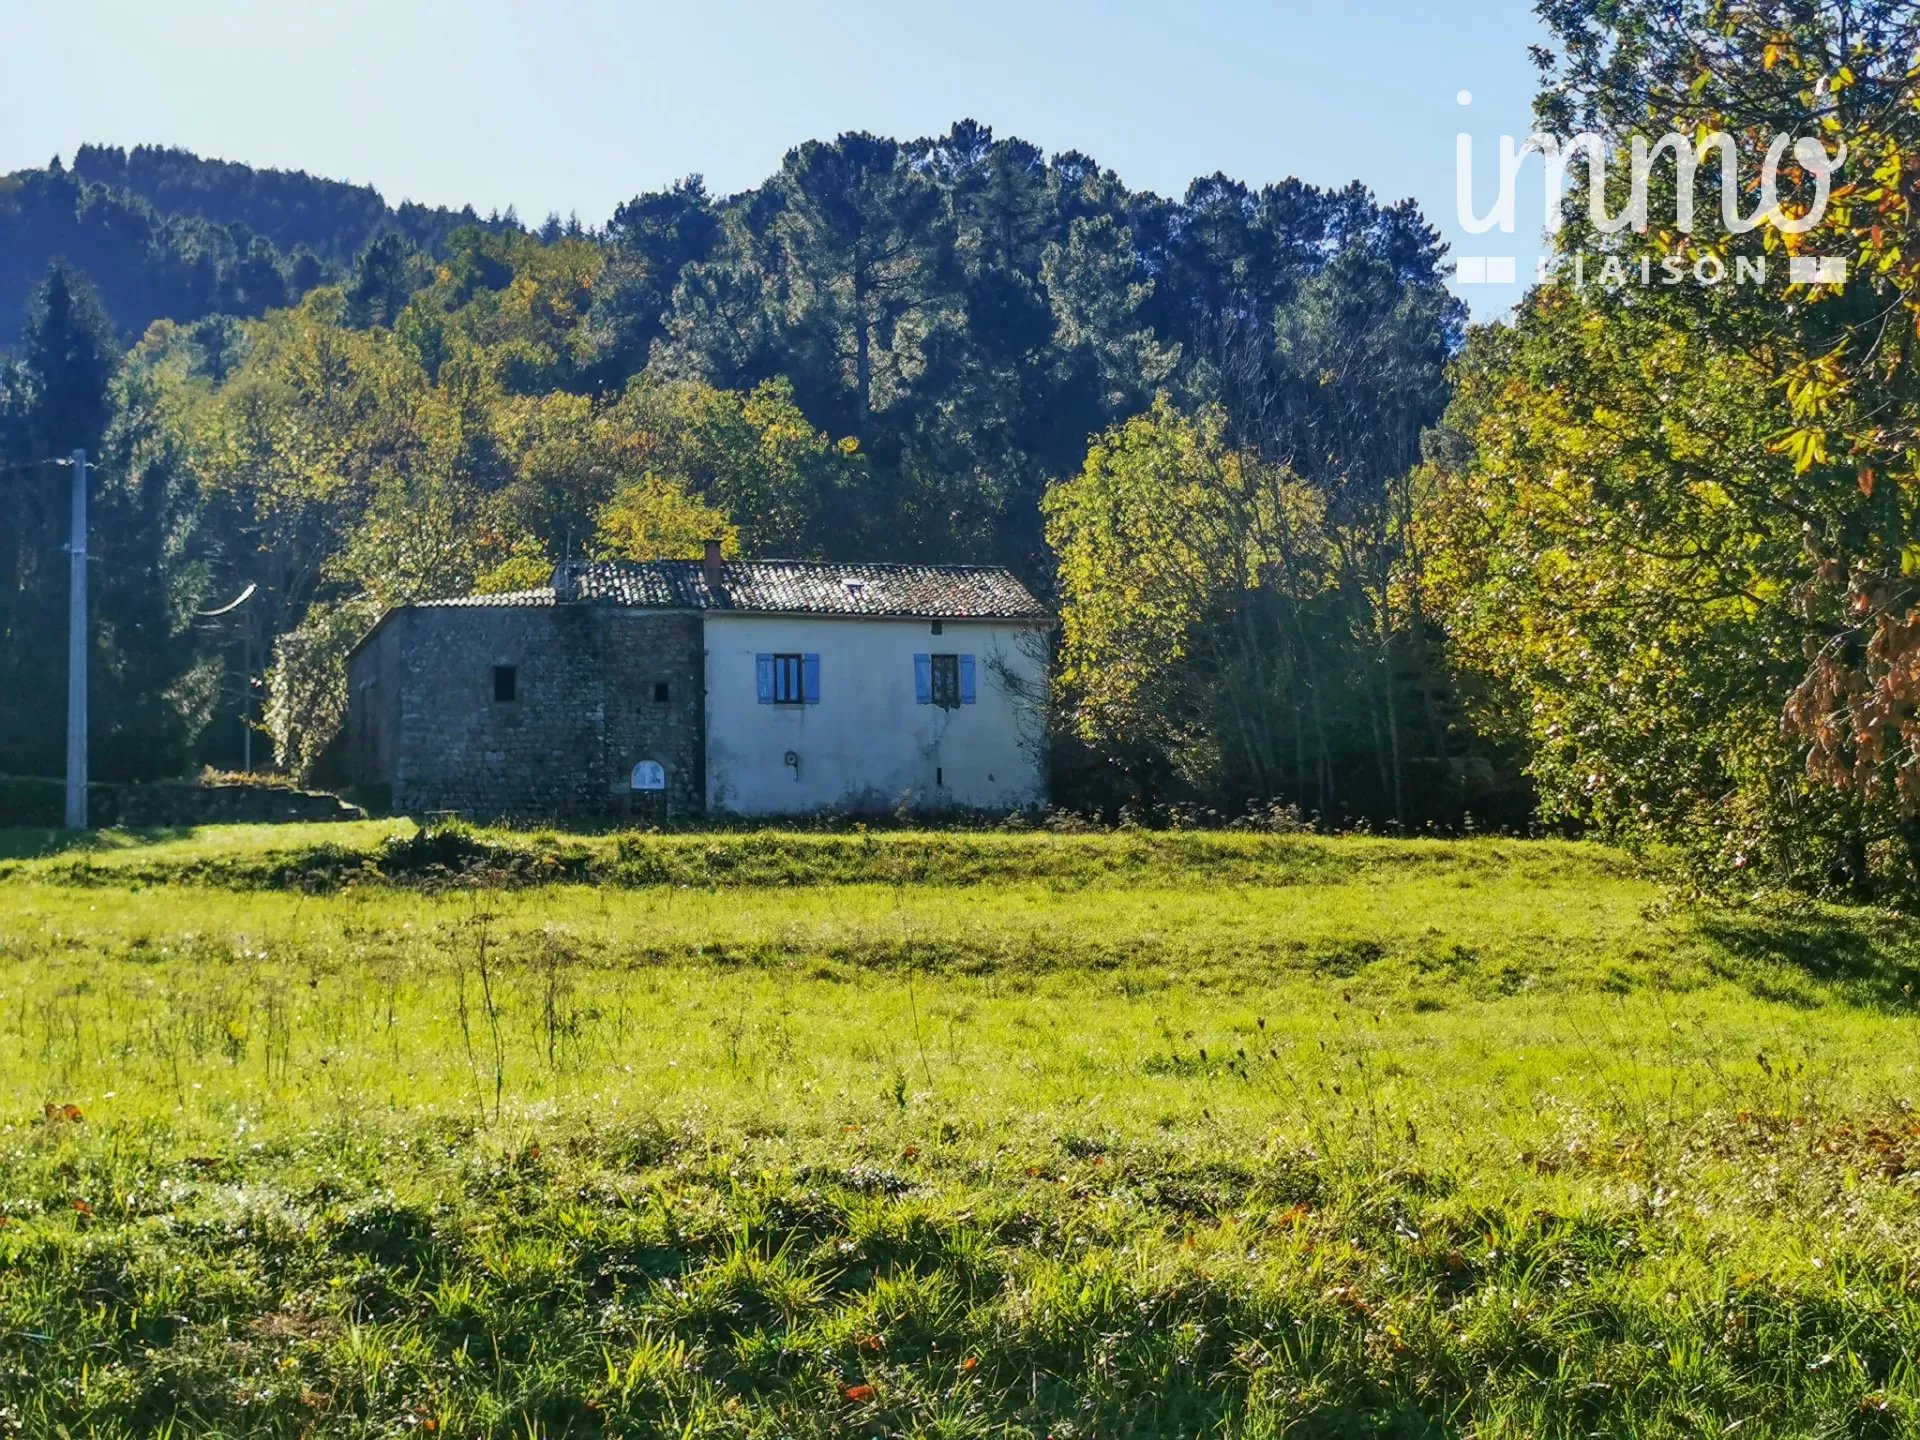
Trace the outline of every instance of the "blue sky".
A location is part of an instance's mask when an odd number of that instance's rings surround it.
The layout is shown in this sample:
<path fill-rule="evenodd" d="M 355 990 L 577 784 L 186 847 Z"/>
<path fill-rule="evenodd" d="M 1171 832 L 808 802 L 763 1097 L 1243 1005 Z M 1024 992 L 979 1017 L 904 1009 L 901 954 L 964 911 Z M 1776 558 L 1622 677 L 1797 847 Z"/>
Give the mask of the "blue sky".
<path fill-rule="evenodd" d="M 1540 35 L 1528 0 L 1280 0 L 1168 5 L 989 0 L 954 9 L 847 1 L 810 5 L 737 0 L 701 5 L 555 0 L 551 3 L 255 0 L 0 0 L 0 172 L 41 163 L 84 142 L 177 144 L 213 156 L 375 184 L 389 199 L 516 209 L 528 221 L 558 210 L 597 224 L 624 198 L 697 170 L 721 193 L 759 182 L 793 143 L 857 128 L 904 136 L 937 133 L 966 115 L 1049 150 L 1079 149 L 1116 170 L 1128 184 L 1177 195 L 1192 176 L 1222 170 L 1255 185 L 1291 175 L 1327 185 L 1359 178 L 1387 200 L 1412 195 L 1466 255 L 1515 251 L 1522 279 L 1532 271 L 1533 240 L 1457 235 L 1453 136 L 1465 127 L 1488 159 L 1500 133 L 1526 134 L 1534 79 L 1525 48 Z M 1518 287 L 1462 287 L 1482 319 L 1511 304 Z"/>

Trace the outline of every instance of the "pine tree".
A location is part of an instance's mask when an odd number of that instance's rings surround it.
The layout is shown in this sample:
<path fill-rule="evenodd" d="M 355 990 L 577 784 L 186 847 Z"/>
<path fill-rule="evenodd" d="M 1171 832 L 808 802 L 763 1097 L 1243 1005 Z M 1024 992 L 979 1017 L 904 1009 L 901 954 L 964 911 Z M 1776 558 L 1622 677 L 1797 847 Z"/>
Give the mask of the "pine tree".
<path fill-rule="evenodd" d="M 167 438 L 157 392 L 138 374 L 123 374 L 112 325 L 97 293 L 75 270 L 56 262 L 35 296 L 18 363 L 0 381 L 0 457 L 12 467 L 5 477 L 8 540 L 0 563 L 0 643 L 0 770 L 56 776 L 63 769 L 66 674 L 70 470 L 46 463 L 84 448 L 92 465 L 89 481 L 90 694 L 93 774 L 97 780 L 147 779 L 180 773 L 206 714 L 209 685 L 197 661 L 190 625 L 201 596 L 203 571 L 191 555 L 196 506 L 175 441 Z"/>
<path fill-rule="evenodd" d="M 19 361 L 0 378 L 0 413 L 6 420 L 0 449 L 6 513 L 0 534 L 6 536 L 0 562 L 11 574 L 0 575 L 0 771 L 52 776 L 64 765 L 64 695 L 66 659 L 70 471 L 51 464 L 79 447 L 97 456 L 110 412 L 108 389 L 118 362 L 112 327 L 93 288 L 62 262 L 55 262 L 33 297 Z"/>

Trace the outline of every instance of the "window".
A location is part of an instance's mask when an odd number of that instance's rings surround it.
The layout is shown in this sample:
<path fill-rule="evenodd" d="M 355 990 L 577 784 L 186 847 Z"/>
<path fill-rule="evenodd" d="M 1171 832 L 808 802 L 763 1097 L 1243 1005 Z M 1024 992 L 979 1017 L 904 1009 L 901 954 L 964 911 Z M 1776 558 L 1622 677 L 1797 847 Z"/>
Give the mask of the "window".
<path fill-rule="evenodd" d="M 951 654 L 936 654 L 931 657 L 931 703 L 942 708 L 956 708 L 960 703 L 959 668 L 959 656 Z"/>
<path fill-rule="evenodd" d="M 916 702 L 921 704 L 952 708 L 976 703 L 975 657 L 967 654 L 914 655 Z"/>
<path fill-rule="evenodd" d="M 815 705 L 820 703 L 820 657 L 816 654 L 761 654 L 756 657 L 756 688 L 759 703 L 777 705 Z"/>
<path fill-rule="evenodd" d="M 773 704 L 804 704 L 802 685 L 802 657 L 797 654 L 776 654 L 774 658 L 774 685 Z"/>
<path fill-rule="evenodd" d="M 495 703 L 508 703 L 517 701 L 517 669 L 513 666 L 500 665 L 493 667 L 493 691 Z"/>
<path fill-rule="evenodd" d="M 670 689 L 669 682 L 663 681 L 656 681 L 653 688 L 654 703 L 668 703 L 670 699 Z"/>
<path fill-rule="evenodd" d="M 936 636 L 943 635 L 943 621 L 939 619 L 935 619 L 931 621 L 931 634 Z"/>

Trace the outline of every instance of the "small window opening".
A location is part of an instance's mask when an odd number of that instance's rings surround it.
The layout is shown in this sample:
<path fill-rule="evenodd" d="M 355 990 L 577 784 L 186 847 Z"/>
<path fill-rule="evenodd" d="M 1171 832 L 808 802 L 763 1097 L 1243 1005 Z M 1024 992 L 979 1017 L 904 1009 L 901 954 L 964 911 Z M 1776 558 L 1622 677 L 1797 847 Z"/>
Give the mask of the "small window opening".
<path fill-rule="evenodd" d="M 804 703 L 803 680 L 803 657 L 798 654 L 776 654 L 773 658 L 773 677 L 774 681 L 773 700 L 775 704 L 799 705 Z"/>
<path fill-rule="evenodd" d="M 930 657 L 931 703 L 944 708 L 956 708 L 961 704 L 959 661 L 959 656 L 954 654 L 936 654 Z"/>
<path fill-rule="evenodd" d="M 493 680 L 494 700 L 499 703 L 515 702 L 517 698 L 517 669 L 513 666 L 494 666 L 493 671 Z"/>
<path fill-rule="evenodd" d="M 934 619 L 931 623 L 931 634 L 935 635 L 939 635 L 943 634 L 943 622 L 939 619 Z"/>
<path fill-rule="evenodd" d="M 653 698 L 656 703 L 667 703 L 670 698 L 670 689 L 669 682 L 663 681 L 656 681 L 653 688 Z"/>
<path fill-rule="evenodd" d="M 936 767 L 936 787 L 944 787 L 943 767 Z"/>

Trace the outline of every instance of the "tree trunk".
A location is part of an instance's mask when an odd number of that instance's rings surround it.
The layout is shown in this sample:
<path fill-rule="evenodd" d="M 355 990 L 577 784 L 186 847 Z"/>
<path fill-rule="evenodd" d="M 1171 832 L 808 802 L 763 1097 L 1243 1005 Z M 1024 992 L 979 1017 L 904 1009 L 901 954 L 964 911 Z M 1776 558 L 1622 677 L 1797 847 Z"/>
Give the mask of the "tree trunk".
<path fill-rule="evenodd" d="M 871 319 L 868 308 L 869 284 L 865 259 L 856 247 L 853 276 L 857 398 L 856 437 L 864 451 L 868 440 L 868 420 L 871 408 Z"/>

